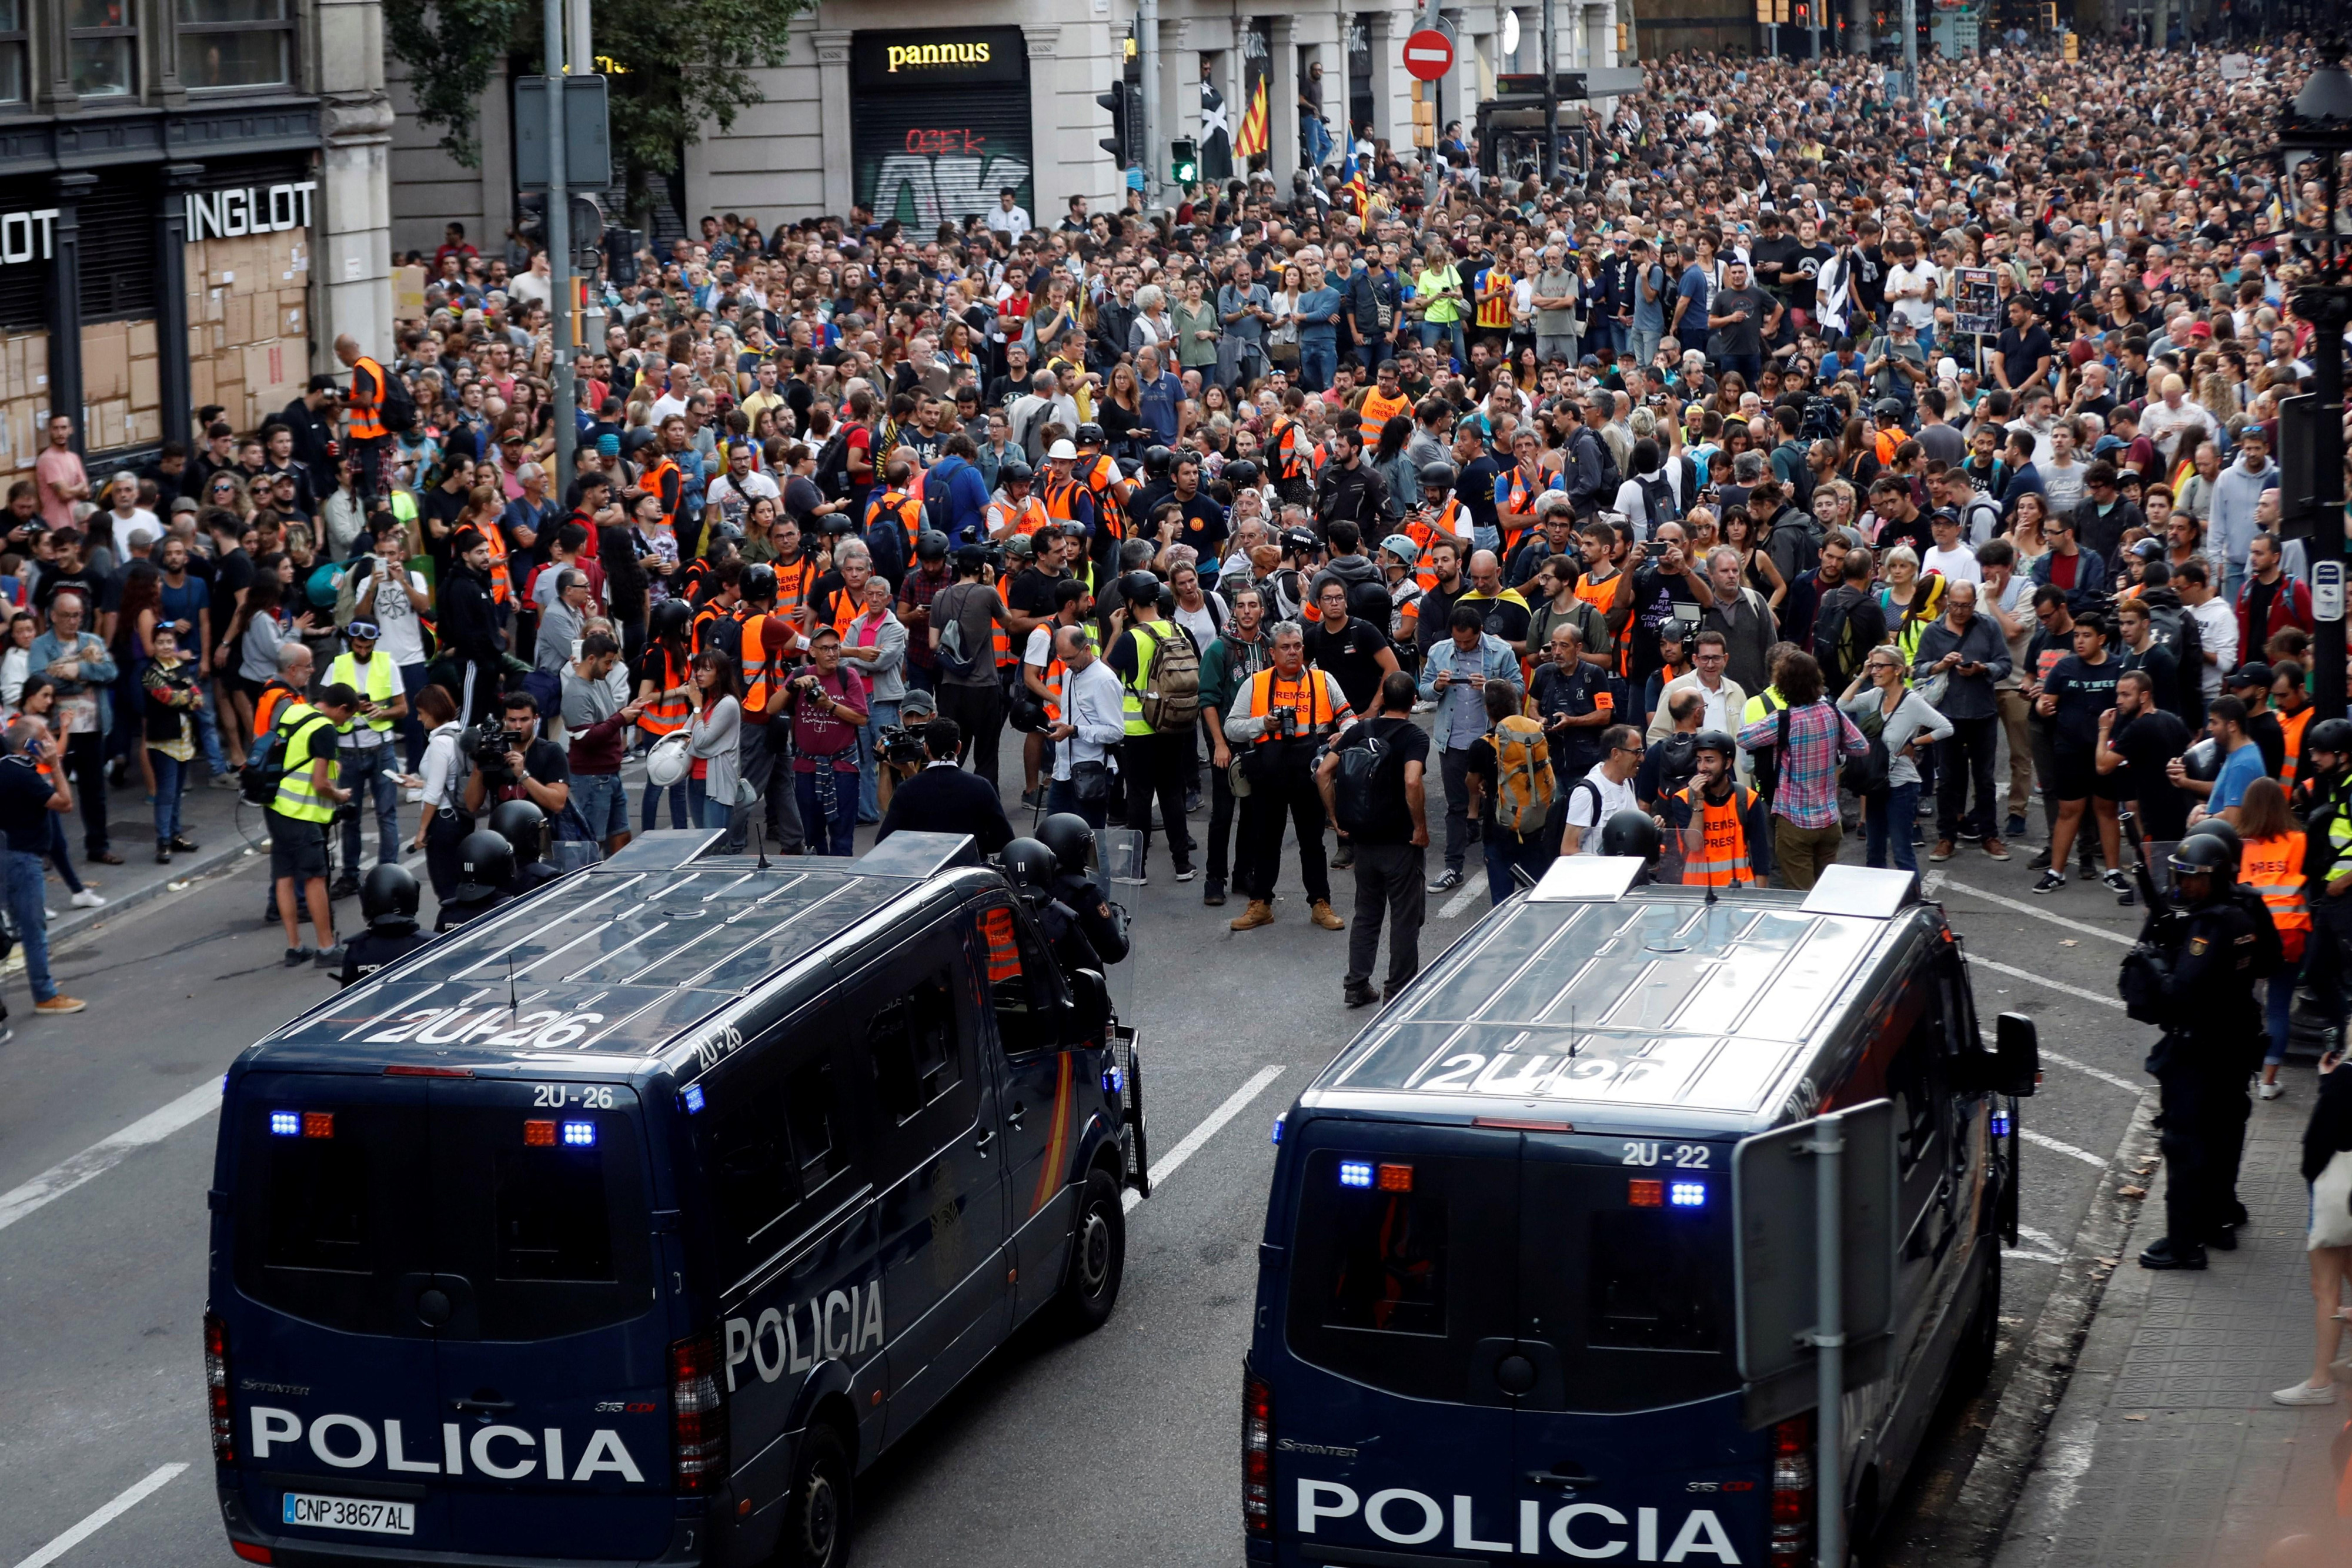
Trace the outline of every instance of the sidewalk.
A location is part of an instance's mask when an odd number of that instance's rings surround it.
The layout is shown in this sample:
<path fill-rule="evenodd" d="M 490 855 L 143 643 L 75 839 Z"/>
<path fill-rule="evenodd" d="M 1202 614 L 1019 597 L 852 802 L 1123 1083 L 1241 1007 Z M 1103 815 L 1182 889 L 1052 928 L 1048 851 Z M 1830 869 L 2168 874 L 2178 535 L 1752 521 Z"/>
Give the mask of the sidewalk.
<path fill-rule="evenodd" d="M 2273 1405 L 2269 1394 L 2309 1375 L 2313 1315 L 2304 1249 L 2307 1201 L 2299 1169 L 2301 1135 L 2314 1095 L 2308 1067 L 2292 1071 L 2288 1096 L 2253 1106 L 2239 1189 L 2251 1216 L 2235 1253 L 2213 1252 L 2208 1272 L 2154 1272 L 2137 1267 L 2136 1255 L 2164 1232 L 2162 1176 L 2141 1202 L 2074 1372 L 1993 1562 L 1996 1568 L 2311 1568 L 2352 1562 L 2352 1536 L 2336 1523 L 2330 1445 L 2352 1413 L 2352 1406 L 2294 1409 Z M 2273 1548 L 2296 1535 L 2316 1537 L 2299 1547 Z"/>

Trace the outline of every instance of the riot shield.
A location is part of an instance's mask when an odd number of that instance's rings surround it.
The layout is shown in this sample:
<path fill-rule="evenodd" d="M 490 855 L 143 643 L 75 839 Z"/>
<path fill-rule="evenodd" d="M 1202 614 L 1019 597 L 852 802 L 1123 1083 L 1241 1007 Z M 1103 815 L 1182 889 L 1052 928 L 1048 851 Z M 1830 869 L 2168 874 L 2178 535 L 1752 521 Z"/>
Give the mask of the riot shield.
<path fill-rule="evenodd" d="M 1097 830 L 1095 877 L 1106 901 L 1113 906 L 1114 915 L 1124 922 L 1130 951 L 1124 961 L 1108 966 L 1106 978 L 1114 1009 L 1122 1023 L 1134 1028 L 1137 1017 L 1134 1001 L 1135 977 L 1139 963 L 1140 937 L 1139 915 L 1142 900 L 1139 892 L 1144 885 L 1144 838 L 1140 831 L 1122 827 Z"/>

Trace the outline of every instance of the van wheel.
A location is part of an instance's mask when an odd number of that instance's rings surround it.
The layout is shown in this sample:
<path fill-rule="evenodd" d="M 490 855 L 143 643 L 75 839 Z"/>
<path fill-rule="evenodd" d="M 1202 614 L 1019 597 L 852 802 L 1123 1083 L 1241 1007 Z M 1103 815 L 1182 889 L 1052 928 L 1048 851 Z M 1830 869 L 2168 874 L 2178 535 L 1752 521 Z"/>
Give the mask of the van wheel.
<path fill-rule="evenodd" d="M 839 1568 L 847 1562 L 851 1544 L 853 1470 L 845 1445 L 833 1427 L 821 1421 L 811 1427 L 801 1445 L 775 1561 L 782 1568 Z"/>
<path fill-rule="evenodd" d="M 1068 1272 L 1055 1305 L 1065 1329 L 1074 1334 L 1088 1333 L 1103 1325 L 1113 1312 L 1124 1274 L 1124 1211 L 1119 1184 L 1109 1172 L 1098 1166 L 1089 1169 L 1080 1197 Z"/>

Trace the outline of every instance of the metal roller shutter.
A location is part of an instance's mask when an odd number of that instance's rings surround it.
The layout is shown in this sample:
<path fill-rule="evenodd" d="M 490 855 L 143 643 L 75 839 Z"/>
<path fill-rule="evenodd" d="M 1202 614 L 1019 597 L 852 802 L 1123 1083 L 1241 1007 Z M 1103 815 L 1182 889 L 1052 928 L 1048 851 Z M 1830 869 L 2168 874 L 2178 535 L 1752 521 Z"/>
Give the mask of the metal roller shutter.
<path fill-rule="evenodd" d="M 903 33 L 859 32 L 853 43 L 854 195 L 884 222 L 895 217 L 926 239 L 941 222 L 956 225 L 998 208 L 1000 189 L 1010 184 L 1034 222 L 1034 159 L 1025 46 L 1018 27 L 927 29 Z"/>
<path fill-rule="evenodd" d="M 79 203 L 80 311 L 84 322 L 151 318 L 157 314 L 158 269 L 154 257 L 160 191 L 153 168 L 109 170 Z"/>
<path fill-rule="evenodd" d="M 0 331 L 12 331 L 44 326 L 47 322 L 51 262 L 39 258 L 37 252 L 35 259 L 13 265 L 0 265 Z"/>

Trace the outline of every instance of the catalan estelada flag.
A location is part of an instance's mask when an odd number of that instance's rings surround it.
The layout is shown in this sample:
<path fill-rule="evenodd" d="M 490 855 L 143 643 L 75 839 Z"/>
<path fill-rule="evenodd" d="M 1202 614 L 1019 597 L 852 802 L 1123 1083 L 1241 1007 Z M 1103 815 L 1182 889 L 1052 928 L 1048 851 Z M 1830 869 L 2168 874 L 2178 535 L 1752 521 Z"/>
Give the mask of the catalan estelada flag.
<path fill-rule="evenodd" d="M 1351 147 L 1342 166 L 1343 192 L 1350 203 L 1360 222 L 1367 219 L 1370 201 L 1368 183 L 1361 165 Z"/>
<path fill-rule="evenodd" d="M 1236 154 L 1247 158 L 1266 153 L 1269 144 L 1269 117 L 1265 79 L 1261 76 L 1254 89 L 1234 144 Z"/>

